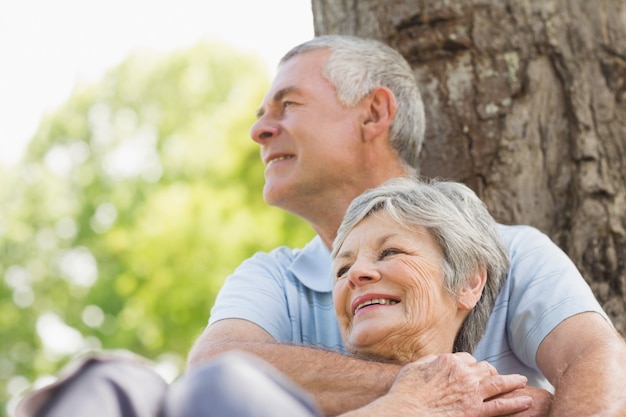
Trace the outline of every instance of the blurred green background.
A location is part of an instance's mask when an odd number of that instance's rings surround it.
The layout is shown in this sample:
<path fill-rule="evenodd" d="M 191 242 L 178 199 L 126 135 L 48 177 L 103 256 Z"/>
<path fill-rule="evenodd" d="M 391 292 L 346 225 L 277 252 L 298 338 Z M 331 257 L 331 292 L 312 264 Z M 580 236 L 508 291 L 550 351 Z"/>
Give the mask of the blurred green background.
<path fill-rule="evenodd" d="M 249 139 L 248 132 L 258 106 L 269 85 L 269 75 L 260 58 L 235 51 L 223 44 L 203 42 L 189 49 L 166 54 L 136 52 L 94 84 L 77 88 L 68 101 L 43 119 L 22 162 L 10 168 L 0 168 L 0 304 L 0 414 L 26 390 L 46 384 L 72 357 L 93 349 L 126 349 L 154 360 L 165 377 L 172 380 L 181 372 L 188 349 L 206 325 L 218 289 L 227 275 L 243 260 L 258 250 L 269 250 L 278 245 L 302 246 L 315 234 L 305 222 L 265 204 L 262 199 L 263 172 L 258 146 Z"/>

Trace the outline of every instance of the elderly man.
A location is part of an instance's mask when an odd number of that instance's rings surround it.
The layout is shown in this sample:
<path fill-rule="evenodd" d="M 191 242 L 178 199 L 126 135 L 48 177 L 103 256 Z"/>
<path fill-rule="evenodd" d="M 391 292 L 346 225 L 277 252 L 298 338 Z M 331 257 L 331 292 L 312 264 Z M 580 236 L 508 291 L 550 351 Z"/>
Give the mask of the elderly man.
<path fill-rule="evenodd" d="M 277 75 L 258 112 L 258 120 L 251 130 L 252 139 L 261 144 L 261 157 L 266 164 L 264 198 L 269 203 L 306 219 L 318 234 L 304 249 L 279 248 L 268 254 L 258 254 L 242 264 L 226 282 L 212 311 L 209 325 L 188 356 L 190 368 L 230 349 L 246 350 L 265 359 L 315 395 L 325 413 L 332 415 L 363 406 L 388 392 L 401 368 L 397 365 L 361 361 L 339 353 L 344 349 L 332 306 L 329 249 L 348 205 L 359 194 L 392 178 L 414 174 L 425 128 L 421 98 L 409 65 L 398 53 L 378 42 L 338 36 L 316 38 L 291 50 L 282 60 Z M 626 353 L 625 346 L 571 261 L 544 235 L 532 228 L 521 227 L 501 227 L 511 261 L 510 273 L 499 296 L 485 335 L 473 353 L 478 360 L 489 360 L 501 374 L 520 373 L 527 376 L 530 385 L 539 385 L 543 375 L 551 382 L 554 394 L 551 415 L 622 415 L 626 400 L 619 383 L 626 378 L 626 370 L 618 365 Z M 394 416 L 403 410 L 388 410 Z"/>

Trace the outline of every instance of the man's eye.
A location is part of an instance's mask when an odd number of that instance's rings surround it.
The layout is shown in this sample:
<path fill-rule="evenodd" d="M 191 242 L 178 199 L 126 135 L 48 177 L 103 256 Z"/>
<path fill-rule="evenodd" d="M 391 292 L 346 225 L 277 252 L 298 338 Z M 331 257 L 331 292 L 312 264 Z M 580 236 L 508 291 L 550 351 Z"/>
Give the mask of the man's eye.
<path fill-rule="evenodd" d="M 284 109 L 291 106 L 291 105 L 295 104 L 294 102 L 290 101 L 283 101 L 282 105 Z"/>

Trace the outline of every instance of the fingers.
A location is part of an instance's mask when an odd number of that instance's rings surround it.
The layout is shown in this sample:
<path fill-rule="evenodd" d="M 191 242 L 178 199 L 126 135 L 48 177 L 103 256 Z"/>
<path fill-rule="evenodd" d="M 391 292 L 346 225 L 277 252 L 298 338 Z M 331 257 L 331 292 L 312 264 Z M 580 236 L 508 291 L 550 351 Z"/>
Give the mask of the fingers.
<path fill-rule="evenodd" d="M 500 416 L 527 411 L 532 404 L 532 398 L 524 393 L 519 395 L 509 394 L 513 391 L 525 387 L 527 381 L 526 377 L 519 375 L 499 375 L 494 367 L 485 361 L 478 362 L 468 353 L 456 353 L 436 356 L 428 356 L 404 366 L 390 390 L 388 397 L 397 404 L 418 405 L 422 408 L 434 411 L 447 410 L 445 415 Z M 454 410 L 460 414 L 450 413 Z"/>
<path fill-rule="evenodd" d="M 509 395 L 505 397 L 500 396 L 525 387 L 528 379 L 524 376 L 516 374 L 508 375 L 499 375 L 493 366 L 487 364 L 488 366 L 482 365 L 485 372 L 489 372 L 489 376 L 481 380 L 480 385 L 481 395 L 485 400 L 483 405 L 484 407 L 485 416 L 499 416 L 522 412 L 530 409 L 533 403 L 532 397 L 527 395 Z M 479 362 L 476 366 L 482 366 Z"/>
<path fill-rule="evenodd" d="M 511 398 L 497 398 L 486 401 L 483 405 L 482 416 L 487 417 L 507 415 L 522 412 L 528 410 L 532 404 L 532 397 L 523 395 Z"/>
<path fill-rule="evenodd" d="M 480 390 L 484 399 L 488 399 L 503 394 L 508 393 L 517 389 L 525 387 L 528 379 L 524 376 L 516 374 L 508 375 L 498 375 L 494 368 L 492 373 L 488 376 L 483 378 L 480 382 Z"/>
<path fill-rule="evenodd" d="M 550 392 L 540 388 L 529 386 L 501 395 L 499 398 L 512 398 L 526 396 L 532 398 L 532 406 L 522 413 L 515 413 L 514 415 L 519 417 L 524 416 L 528 417 L 533 416 L 548 416 L 551 405 L 553 396 Z"/>

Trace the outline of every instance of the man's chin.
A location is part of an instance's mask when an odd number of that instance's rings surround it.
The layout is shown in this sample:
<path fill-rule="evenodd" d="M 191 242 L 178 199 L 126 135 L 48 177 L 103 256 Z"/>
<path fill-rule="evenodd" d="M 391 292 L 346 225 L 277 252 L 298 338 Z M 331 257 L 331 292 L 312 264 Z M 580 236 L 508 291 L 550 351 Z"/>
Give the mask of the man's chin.
<path fill-rule="evenodd" d="M 282 203 L 287 199 L 287 194 L 285 191 L 284 187 L 280 187 L 274 183 L 270 183 L 266 182 L 263 191 L 263 199 L 268 205 L 278 207 L 282 207 Z"/>

